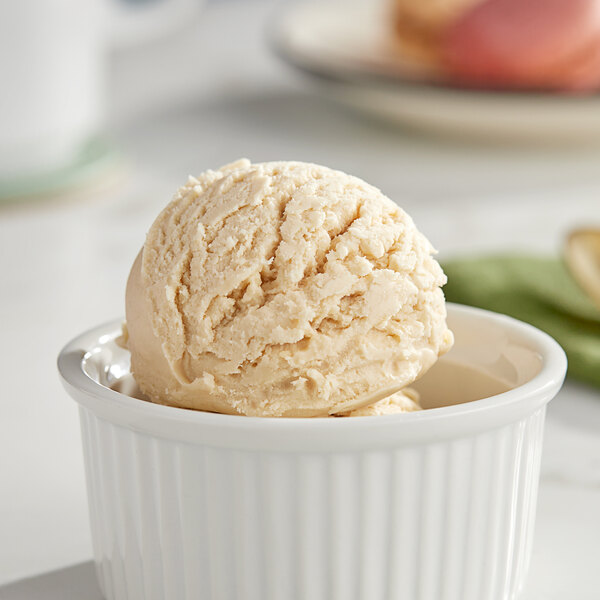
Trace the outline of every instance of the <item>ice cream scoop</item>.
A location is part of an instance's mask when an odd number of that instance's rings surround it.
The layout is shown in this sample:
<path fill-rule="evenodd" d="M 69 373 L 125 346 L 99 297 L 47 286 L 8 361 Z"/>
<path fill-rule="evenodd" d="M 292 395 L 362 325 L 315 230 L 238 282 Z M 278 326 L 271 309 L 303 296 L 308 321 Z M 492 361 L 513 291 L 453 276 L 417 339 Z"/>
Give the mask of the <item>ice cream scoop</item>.
<path fill-rule="evenodd" d="M 132 268 L 125 294 L 128 338 L 133 375 L 141 389 L 152 401 L 182 407 L 225 413 L 258 416 L 313 417 L 350 411 L 373 403 L 400 390 L 423 374 L 452 345 L 442 290 L 445 278 L 430 243 L 417 229 L 409 216 L 377 189 L 355 177 L 317 165 L 297 162 L 276 162 L 256 164 L 243 160 L 189 179 L 155 221 Z"/>

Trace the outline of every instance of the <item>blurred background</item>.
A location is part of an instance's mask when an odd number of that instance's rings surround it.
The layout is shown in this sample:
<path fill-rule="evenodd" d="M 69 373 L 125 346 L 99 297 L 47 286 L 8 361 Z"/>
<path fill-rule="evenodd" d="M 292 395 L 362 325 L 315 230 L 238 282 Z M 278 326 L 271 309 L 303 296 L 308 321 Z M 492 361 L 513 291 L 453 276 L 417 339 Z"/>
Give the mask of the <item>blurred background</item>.
<path fill-rule="evenodd" d="M 434 244 L 449 276 L 448 299 L 492 308 L 530 321 L 555 335 L 570 354 L 570 381 L 550 408 L 529 599 L 598 599 L 597 559 L 600 554 L 600 304 L 600 15 L 598 0 L 307 0 L 21 0 L 0 3 L 0 324 L 3 391 L 0 395 L 0 585 L 90 560 L 91 553 L 77 411 L 59 384 L 54 359 L 62 346 L 81 331 L 124 314 L 125 279 L 153 219 L 187 177 L 246 156 L 252 160 L 301 160 L 319 163 L 357 175 L 376 186 L 406 210 Z M 16 587 L 0 588 L 0 598 L 16 598 Z"/>

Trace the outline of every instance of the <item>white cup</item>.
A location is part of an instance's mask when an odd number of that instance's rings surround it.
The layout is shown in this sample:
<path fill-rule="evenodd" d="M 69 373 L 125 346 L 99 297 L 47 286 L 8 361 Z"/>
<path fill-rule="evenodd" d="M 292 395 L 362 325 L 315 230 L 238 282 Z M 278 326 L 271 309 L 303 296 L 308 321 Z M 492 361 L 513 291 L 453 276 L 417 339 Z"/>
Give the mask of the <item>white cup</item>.
<path fill-rule="evenodd" d="M 52 172 L 72 163 L 88 141 L 101 130 L 104 112 L 105 62 L 107 49 L 112 45 L 139 43 L 169 31 L 188 20 L 202 5 L 201 0 L 5 0 L 0 3 L 0 80 L 2 87 L 0 95 L 0 182 Z"/>
<path fill-rule="evenodd" d="M 103 58 L 102 3 L 95 0 L 20 0 L 0 2 L 0 79 L 2 86 L 0 97 L 0 180 L 53 170 L 70 162 L 85 142 L 98 130 L 102 112 Z"/>
<path fill-rule="evenodd" d="M 525 580 L 532 544 L 545 408 L 560 387 L 566 371 L 566 357 L 557 343 L 544 333 L 508 317 L 469 307 L 448 305 L 448 322 L 456 337 L 455 346 L 417 384 L 427 410 L 383 416 L 340 419 L 239 417 L 163 406 L 134 397 L 128 352 L 114 342 L 121 333 L 121 320 L 92 330 L 67 344 L 57 363 L 67 391 L 79 403 L 95 559 L 99 581 L 107 600 L 307 600 L 502 600 L 516 598 Z"/>

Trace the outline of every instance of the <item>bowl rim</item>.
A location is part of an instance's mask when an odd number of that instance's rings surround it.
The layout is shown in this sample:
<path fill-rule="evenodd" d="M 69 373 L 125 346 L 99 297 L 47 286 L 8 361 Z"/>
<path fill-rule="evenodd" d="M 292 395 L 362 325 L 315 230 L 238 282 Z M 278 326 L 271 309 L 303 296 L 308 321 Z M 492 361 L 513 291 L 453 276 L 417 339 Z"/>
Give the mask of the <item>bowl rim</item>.
<path fill-rule="evenodd" d="M 204 412 L 158 404 L 134 398 L 106 387 L 90 377 L 84 370 L 84 361 L 92 348 L 116 337 L 124 319 L 113 320 L 88 330 L 67 343 L 58 356 L 57 365 L 64 387 L 75 400 L 100 418 L 132 429 L 164 437 L 198 442 L 197 432 L 203 431 L 216 445 L 230 445 L 231 435 L 240 436 L 239 443 L 244 445 L 252 437 L 264 435 L 272 441 L 294 446 L 294 440 L 305 447 L 312 443 L 305 435 L 318 436 L 313 441 L 317 444 L 328 440 L 335 446 L 335 436 L 341 435 L 346 442 L 355 434 L 372 432 L 376 436 L 381 434 L 381 443 L 390 442 L 400 434 L 407 441 L 416 441 L 424 436 L 429 439 L 451 437 L 498 427 L 518 420 L 534 412 L 552 399 L 561 387 L 566 373 L 567 361 L 564 351 L 552 337 L 533 326 L 505 315 L 469 306 L 447 303 L 448 313 L 496 323 L 506 331 L 518 337 L 541 357 L 541 369 L 532 379 L 505 392 L 465 403 L 400 414 L 356 417 L 345 419 L 265 417 L 254 417 Z M 221 433 L 230 438 L 229 442 L 218 439 Z"/>

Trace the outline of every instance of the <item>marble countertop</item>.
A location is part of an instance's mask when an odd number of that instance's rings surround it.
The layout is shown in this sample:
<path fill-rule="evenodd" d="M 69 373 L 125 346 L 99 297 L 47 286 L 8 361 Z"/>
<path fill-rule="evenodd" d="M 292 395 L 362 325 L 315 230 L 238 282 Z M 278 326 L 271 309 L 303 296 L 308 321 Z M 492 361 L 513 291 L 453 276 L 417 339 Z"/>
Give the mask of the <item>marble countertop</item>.
<path fill-rule="evenodd" d="M 558 252 L 566 231 L 574 225 L 600 222 L 600 146 L 517 148 L 423 136 L 360 117 L 321 98 L 308 82 L 279 63 L 265 45 L 263 28 L 275 1 L 233 1 L 210 5 L 200 21 L 171 38 L 113 56 L 108 122 L 112 139 L 127 158 L 127 174 L 116 183 L 115 176 L 88 189 L 43 202 L 0 207 L 0 269 L 2 280 L 0 361 L 4 385 L 0 409 L 0 585 L 59 569 L 68 569 L 0 589 L 1 600 L 68 597 L 99 598 L 88 562 L 91 556 L 77 410 L 59 384 L 54 360 L 62 344 L 83 330 L 123 314 L 124 287 L 129 268 L 155 215 L 187 176 L 246 155 L 256 161 L 278 158 L 308 160 L 349 171 L 376 185 L 408 211 L 445 258 L 463 253 L 515 250 Z M 549 407 L 533 560 L 525 600 L 598 600 L 600 592 L 600 392 L 569 382 Z"/>

